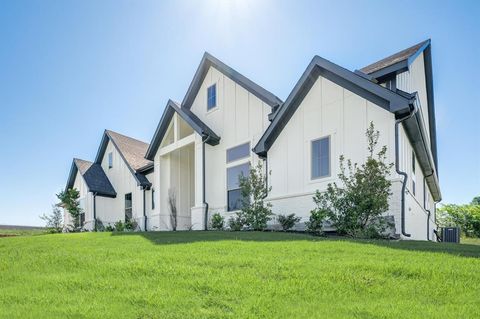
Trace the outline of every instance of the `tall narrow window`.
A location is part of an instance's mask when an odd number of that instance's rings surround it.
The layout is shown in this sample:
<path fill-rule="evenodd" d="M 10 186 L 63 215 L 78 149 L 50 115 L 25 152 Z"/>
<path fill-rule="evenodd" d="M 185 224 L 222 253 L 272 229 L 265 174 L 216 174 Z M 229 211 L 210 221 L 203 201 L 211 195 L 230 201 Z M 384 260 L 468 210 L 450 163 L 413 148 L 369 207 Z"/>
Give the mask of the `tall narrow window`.
<path fill-rule="evenodd" d="M 213 85 L 207 88 L 207 110 L 210 110 L 216 107 L 216 84 L 213 84 Z"/>
<path fill-rule="evenodd" d="M 412 191 L 413 195 L 416 195 L 416 160 L 414 152 L 412 150 Z"/>
<path fill-rule="evenodd" d="M 111 152 L 109 153 L 108 154 L 108 167 L 109 169 L 113 167 L 113 153 Z"/>
<path fill-rule="evenodd" d="M 132 217 L 132 194 L 130 193 L 126 194 L 125 195 L 125 221 L 127 221 L 131 219 Z"/>
<path fill-rule="evenodd" d="M 246 163 L 240 165 L 227 168 L 227 211 L 233 211 L 238 210 L 242 208 L 242 201 L 241 190 L 239 184 L 239 179 L 241 175 L 247 177 L 249 173 L 250 167 L 250 163 Z"/>
<path fill-rule="evenodd" d="M 330 137 L 326 137 L 312 141 L 311 146 L 311 178 L 314 179 L 330 176 Z"/>
<path fill-rule="evenodd" d="M 226 159 L 227 163 L 248 157 L 250 154 L 250 143 L 248 142 L 246 143 L 226 150 Z"/>
<path fill-rule="evenodd" d="M 155 191 L 152 187 L 151 196 L 151 206 L 152 210 L 155 209 Z"/>

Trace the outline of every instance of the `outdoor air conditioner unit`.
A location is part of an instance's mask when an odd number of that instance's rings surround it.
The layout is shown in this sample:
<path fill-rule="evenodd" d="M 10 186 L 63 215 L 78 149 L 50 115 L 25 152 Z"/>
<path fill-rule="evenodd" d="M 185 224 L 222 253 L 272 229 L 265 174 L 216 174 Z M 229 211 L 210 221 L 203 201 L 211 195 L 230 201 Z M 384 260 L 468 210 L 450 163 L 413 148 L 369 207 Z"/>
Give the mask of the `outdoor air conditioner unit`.
<path fill-rule="evenodd" d="M 441 232 L 442 242 L 456 243 L 460 243 L 460 228 L 456 227 L 443 227 L 442 229 L 441 227 Z"/>

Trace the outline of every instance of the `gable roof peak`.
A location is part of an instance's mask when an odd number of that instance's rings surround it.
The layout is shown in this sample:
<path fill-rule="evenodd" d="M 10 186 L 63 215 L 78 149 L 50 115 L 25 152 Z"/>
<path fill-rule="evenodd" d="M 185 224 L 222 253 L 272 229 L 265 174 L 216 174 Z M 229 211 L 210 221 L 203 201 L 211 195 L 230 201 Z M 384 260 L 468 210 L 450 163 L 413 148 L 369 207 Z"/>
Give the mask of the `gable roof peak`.
<path fill-rule="evenodd" d="M 255 83 L 226 64 L 208 52 L 205 51 L 185 96 L 181 104 L 185 108 L 190 108 L 197 94 L 210 67 L 214 67 L 222 73 L 256 96 L 258 98 L 273 108 L 283 103 L 281 99 L 276 96 L 259 85 Z"/>

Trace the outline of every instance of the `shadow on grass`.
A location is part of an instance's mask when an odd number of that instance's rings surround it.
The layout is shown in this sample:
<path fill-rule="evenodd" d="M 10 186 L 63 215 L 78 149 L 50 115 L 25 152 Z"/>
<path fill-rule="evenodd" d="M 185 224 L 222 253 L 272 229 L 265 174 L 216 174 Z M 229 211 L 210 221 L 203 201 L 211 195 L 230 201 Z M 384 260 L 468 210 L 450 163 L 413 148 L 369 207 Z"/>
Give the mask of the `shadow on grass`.
<path fill-rule="evenodd" d="M 340 241 L 358 244 L 374 245 L 387 248 L 411 251 L 437 253 L 443 253 L 465 257 L 480 257 L 480 245 L 443 243 L 405 240 L 404 241 L 390 240 L 378 240 L 356 239 L 338 236 L 334 236 L 318 237 L 303 233 L 287 232 L 268 232 L 244 231 L 240 232 L 220 231 L 184 231 L 166 232 L 113 232 L 111 236 L 141 236 L 147 239 L 152 243 L 161 245 L 193 243 L 198 242 L 209 242 L 229 240 L 265 242 L 294 241 Z"/>
<path fill-rule="evenodd" d="M 243 231 L 239 232 L 225 231 L 155 231 L 153 232 L 113 232 L 111 236 L 141 236 L 156 244 L 179 244 L 199 242 L 206 242 L 232 240 L 245 241 L 271 242 L 280 241 L 318 240 L 320 237 L 314 237 L 307 234 L 290 232 L 279 232 Z"/>
<path fill-rule="evenodd" d="M 480 258 L 480 245 L 464 244 L 444 243 L 425 241 L 403 240 L 377 240 L 357 239 L 353 239 L 341 237 L 331 237 L 330 240 L 346 241 L 359 244 L 363 244 L 374 245 L 387 248 L 402 250 L 421 252 L 438 253 L 442 253 L 465 257 L 473 257 Z"/>

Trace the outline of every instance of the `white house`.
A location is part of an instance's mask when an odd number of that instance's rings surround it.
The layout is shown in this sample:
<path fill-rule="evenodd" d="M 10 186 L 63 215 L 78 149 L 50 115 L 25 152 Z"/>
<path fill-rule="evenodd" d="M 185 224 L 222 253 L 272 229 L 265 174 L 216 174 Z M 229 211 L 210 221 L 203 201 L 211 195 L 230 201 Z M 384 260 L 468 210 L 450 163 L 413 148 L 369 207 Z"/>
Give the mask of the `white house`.
<path fill-rule="evenodd" d="M 152 206 L 151 193 L 151 185 L 150 181 L 153 171 L 153 163 L 143 157 L 149 145 L 143 142 L 106 129 L 103 135 L 94 163 L 74 158 L 66 189 L 74 187 L 80 191 L 80 202 L 84 212 L 84 228 L 93 230 L 95 217 L 101 220 L 105 225 L 133 218 L 138 224 L 140 229 L 144 230 L 146 221 L 145 215 L 149 214 Z M 70 222 L 66 213 L 66 221 Z"/>
<path fill-rule="evenodd" d="M 272 189 L 266 200 L 272 203 L 274 214 L 294 213 L 306 220 L 313 205 L 312 197 L 316 190 L 325 190 L 328 183 L 337 181 L 340 154 L 362 164 L 366 158 L 366 127 L 372 120 L 381 134 L 380 145 L 387 145 L 389 160 L 397 165 L 391 175 L 393 184 L 388 215 L 395 221 L 395 233 L 406 239 L 433 239 L 435 226 L 435 203 L 441 200 L 437 171 L 437 156 L 430 39 L 359 70 L 352 72 L 316 55 L 284 102 L 274 95 L 206 52 L 182 102 L 168 101 L 150 145 L 123 151 L 112 132 L 106 131 L 96 160 L 92 167 L 100 166 L 116 193 L 116 197 L 101 197 L 105 205 L 96 210 L 97 215 L 113 221 L 127 210 L 127 193 L 132 195 L 133 217 L 149 230 L 168 230 L 172 228 L 169 196 L 175 195 L 178 214 L 178 229 L 206 229 L 211 215 L 217 212 L 227 217 L 239 209 L 238 175 L 246 172 L 258 161 L 263 161 L 266 170 L 271 172 L 267 180 Z M 121 161 L 109 169 L 107 153 Z M 77 186 L 74 179 L 67 187 Z M 137 159 L 133 161 L 125 153 Z"/>

